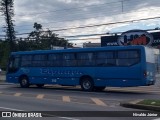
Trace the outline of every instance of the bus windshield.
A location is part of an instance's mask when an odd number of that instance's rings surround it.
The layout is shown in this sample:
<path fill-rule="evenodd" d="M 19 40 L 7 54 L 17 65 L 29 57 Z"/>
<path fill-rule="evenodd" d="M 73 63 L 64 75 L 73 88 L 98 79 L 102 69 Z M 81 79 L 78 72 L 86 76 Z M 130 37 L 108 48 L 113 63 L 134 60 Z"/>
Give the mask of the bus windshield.
<path fill-rule="evenodd" d="M 9 74 L 10 73 L 15 72 L 18 70 L 19 66 L 19 60 L 20 60 L 18 56 L 11 56 L 9 60 L 8 69 Z"/>

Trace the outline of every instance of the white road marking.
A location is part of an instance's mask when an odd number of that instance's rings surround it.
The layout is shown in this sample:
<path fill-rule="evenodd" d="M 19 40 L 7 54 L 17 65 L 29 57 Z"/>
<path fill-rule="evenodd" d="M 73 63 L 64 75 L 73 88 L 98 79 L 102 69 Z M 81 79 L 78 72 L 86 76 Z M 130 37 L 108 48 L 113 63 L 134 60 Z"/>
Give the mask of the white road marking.
<path fill-rule="evenodd" d="M 160 118 L 156 118 L 158 119 L 152 119 L 155 120 L 160 120 Z"/>
<path fill-rule="evenodd" d="M 59 117 L 59 118 L 71 120 L 81 120 L 79 119 L 73 118 L 65 117 Z"/>
<path fill-rule="evenodd" d="M 0 109 L 10 110 L 17 111 L 23 111 L 25 110 L 16 109 L 4 107 L 0 107 Z"/>

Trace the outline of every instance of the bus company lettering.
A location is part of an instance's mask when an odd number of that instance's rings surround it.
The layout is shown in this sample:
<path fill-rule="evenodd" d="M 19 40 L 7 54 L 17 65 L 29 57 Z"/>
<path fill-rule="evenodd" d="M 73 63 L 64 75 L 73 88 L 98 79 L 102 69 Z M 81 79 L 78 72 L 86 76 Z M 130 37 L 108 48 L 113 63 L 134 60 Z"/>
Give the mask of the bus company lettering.
<path fill-rule="evenodd" d="M 153 42 L 153 36 L 149 33 L 147 31 L 141 30 L 132 30 L 125 32 L 121 34 L 122 35 L 118 37 L 118 41 L 117 41 L 119 45 L 151 45 Z"/>
<path fill-rule="evenodd" d="M 55 70 L 46 68 L 42 68 L 41 70 L 41 74 L 52 75 L 78 75 L 83 73 L 77 70 Z"/>

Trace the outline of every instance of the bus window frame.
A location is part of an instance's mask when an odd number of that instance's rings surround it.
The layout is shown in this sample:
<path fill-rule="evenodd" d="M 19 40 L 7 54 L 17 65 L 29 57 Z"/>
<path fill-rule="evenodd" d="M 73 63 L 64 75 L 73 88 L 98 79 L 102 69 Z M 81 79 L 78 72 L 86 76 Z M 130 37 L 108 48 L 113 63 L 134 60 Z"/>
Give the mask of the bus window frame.
<path fill-rule="evenodd" d="M 116 67 L 116 51 L 114 50 L 104 50 L 102 51 L 98 51 L 94 52 L 96 53 L 96 66 L 99 67 Z M 106 52 L 104 53 L 111 52 L 113 53 L 113 58 L 109 57 L 102 58 L 98 58 L 98 53 L 102 53 L 100 52 Z M 115 64 L 110 64 L 106 63 L 108 64 L 103 63 L 103 65 L 98 65 L 97 61 L 99 60 L 103 60 L 107 61 L 110 60 L 114 60 L 115 62 Z"/>
<path fill-rule="evenodd" d="M 116 50 L 116 63 L 117 67 L 131 67 L 141 62 L 141 52 L 140 51 L 142 50 L 138 49 L 132 49 L 126 50 L 128 49 L 124 50 L 123 49 L 121 50 Z M 135 58 L 118 58 L 118 51 L 119 53 L 121 51 L 137 51 L 138 55 L 139 56 Z M 136 59 L 137 58 L 138 60 L 138 61 L 132 64 L 128 65 L 117 65 L 117 63 L 118 59 Z"/>
<path fill-rule="evenodd" d="M 94 52 L 96 51 L 76 52 L 68 52 L 52 53 L 45 53 L 39 54 L 41 53 L 35 54 L 26 54 L 20 55 L 20 67 L 129 67 L 139 63 L 141 60 L 141 54 L 140 49 L 125 50 L 121 49 L 123 50 L 102 50 L 98 51 Z M 137 51 L 138 55 L 138 57 L 134 58 L 135 59 L 137 58 L 139 60 L 133 64 L 129 65 L 117 65 L 117 63 L 118 59 L 133 59 L 133 58 L 118 58 L 118 53 L 118 52 L 122 52 L 120 51 Z M 78 55 L 80 54 L 84 54 L 86 53 L 91 53 L 92 55 L 92 64 L 94 65 L 79 65 L 79 60 L 83 60 L 86 61 L 86 60 L 88 61 L 89 59 L 78 59 Z M 35 58 L 33 57 L 37 55 L 46 55 L 46 59 L 44 60 L 39 60 L 37 61 L 44 62 L 45 62 L 45 65 L 40 65 L 38 66 L 33 64 L 34 62 L 33 58 Z M 74 58 L 76 59 L 65 59 L 68 60 L 75 60 L 75 63 L 71 65 L 65 65 L 64 62 L 65 62 L 64 55 L 67 54 L 74 54 Z M 32 57 L 31 62 L 30 60 L 31 64 L 32 65 L 24 66 L 21 65 L 22 61 L 22 56 L 26 56 L 27 55 L 31 55 Z M 114 63 L 116 64 L 110 65 L 98 65 L 98 60 L 112 60 L 116 61 Z M 108 52 L 112 52 L 113 54 L 113 58 L 108 57 L 102 58 L 98 58 L 98 53 L 102 53 L 101 52 L 107 53 Z M 49 55 L 53 55 L 51 54 L 57 55 L 61 55 L 58 58 L 60 59 L 54 59 L 56 60 L 49 59 Z M 51 65 L 51 63 L 49 63 L 54 61 L 57 61 L 59 64 Z M 61 62 L 64 64 L 60 64 Z"/>
<path fill-rule="evenodd" d="M 19 68 L 22 66 L 20 64 L 21 59 L 19 55 L 14 56 L 14 55 L 11 55 L 9 59 L 9 64 L 8 64 L 8 73 L 14 73 L 17 72 Z M 16 62 L 18 64 L 15 66 L 15 60 L 18 59 L 18 62 Z M 13 65 L 10 67 L 11 64 Z M 13 62 L 11 63 L 11 62 Z"/>
<path fill-rule="evenodd" d="M 94 51 L 86 51 L 84 52 L 76 52 L 76 56 L 77 66 L 75 67 L 97 67 L 96 64 L 96 56 Z M 84 60 L 89 60 L 89 59 L 78 59 L 78 54 L 85 54 L 86 53 L 92 53 L 92 58 L 94 59 L 90 59 L 92 60 L 91 63 L 92 61 L 93 65 L 86 65 L 88 64 L 84 65 L 85 64 L 80 65 L 78 64 L 80 60 L 84 61 L 82 60 L 86 61 Z"/>

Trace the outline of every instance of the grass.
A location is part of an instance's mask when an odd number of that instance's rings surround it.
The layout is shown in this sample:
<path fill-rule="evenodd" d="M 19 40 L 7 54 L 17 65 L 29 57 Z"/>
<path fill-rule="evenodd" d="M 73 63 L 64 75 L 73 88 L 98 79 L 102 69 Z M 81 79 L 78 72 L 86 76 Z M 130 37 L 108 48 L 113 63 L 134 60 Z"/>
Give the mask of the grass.
<path fill-rule="evenodd" d="M 138 103 L 139 104 L 147 105 L 160 106 L 160 100 L 144 100 Z"/>

